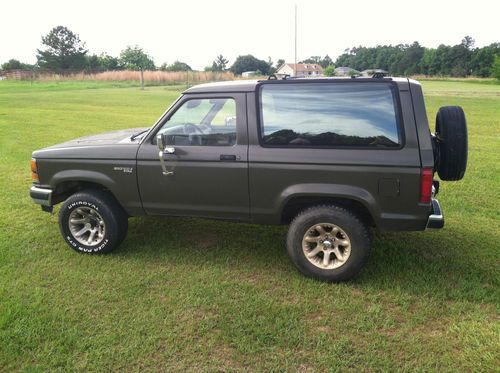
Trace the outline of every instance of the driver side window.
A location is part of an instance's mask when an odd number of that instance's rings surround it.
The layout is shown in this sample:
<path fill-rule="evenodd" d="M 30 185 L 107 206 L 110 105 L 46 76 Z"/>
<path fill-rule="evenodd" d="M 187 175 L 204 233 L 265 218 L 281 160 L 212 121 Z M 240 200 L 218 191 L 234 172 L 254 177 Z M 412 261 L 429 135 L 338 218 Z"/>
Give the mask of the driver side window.
<path fill-rule="evenodd" d="M 236 144 L 236 107 L 235 100 L 231 98 L 214 98 L 210 99 L 192 99 L 184 102 L 162 127 L 158 133 L 165 133 L 168 145 L 197 146 L 232 146 Z"/>

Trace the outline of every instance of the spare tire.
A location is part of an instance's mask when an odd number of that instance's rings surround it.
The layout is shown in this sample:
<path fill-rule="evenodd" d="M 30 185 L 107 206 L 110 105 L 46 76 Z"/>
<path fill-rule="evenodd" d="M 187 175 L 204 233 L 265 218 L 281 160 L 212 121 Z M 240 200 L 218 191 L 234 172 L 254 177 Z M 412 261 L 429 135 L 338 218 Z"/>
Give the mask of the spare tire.
<path fill-rule="evenodd" d="M 436 165 L 439 177 L 446 181 L 459 180 L 463 178 L 466 168 L 467 162 L 468 144 L 466 118 L 462 108 L 458 106 L 446 106 L 439 109 L 436 118 L 436 135 L 438 155 Z"/>

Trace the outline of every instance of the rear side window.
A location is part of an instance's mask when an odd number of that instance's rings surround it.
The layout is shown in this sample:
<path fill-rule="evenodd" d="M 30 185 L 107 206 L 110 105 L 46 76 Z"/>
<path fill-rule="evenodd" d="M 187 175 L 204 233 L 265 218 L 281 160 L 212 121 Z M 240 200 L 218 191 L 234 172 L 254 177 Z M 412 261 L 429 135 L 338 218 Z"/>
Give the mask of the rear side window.
<path fill-rule="evenodd" d="M 264 84 L 260 90 L 261 142 L 263 146 L 326 147 L 364 147 L 395 148 L 401 145 L 396 99 L 393 85 L 389 83 L 318 83 L 314 84 L 304 83 L 288 84 Z"/>

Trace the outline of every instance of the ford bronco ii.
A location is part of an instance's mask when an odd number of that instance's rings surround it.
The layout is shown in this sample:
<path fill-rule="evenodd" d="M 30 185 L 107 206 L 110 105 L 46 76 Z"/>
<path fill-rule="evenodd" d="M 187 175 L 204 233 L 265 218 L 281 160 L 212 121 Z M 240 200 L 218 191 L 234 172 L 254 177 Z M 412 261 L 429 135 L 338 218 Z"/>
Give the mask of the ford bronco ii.
<path fill-rule="evenodd" d="M 71 248 L 79 252 L 95 254 L 109 253 L 125 239 L 129 216 L 156 215 L 211 218 L 262 224 L 289 224 L 286 245 L 291 260 L 303 274 L 327 281 L 343 281 L 354 277 L 367 261 L 371 247 L 369 229 L 413 231 L 444 227 L 443 211 L 435 197 L 439 189 L 439 182 L 433 179 L 437 172 L 441 180 L 459 180 L 464 176 L 467 160 L 467 129 L 463 109 L 455 106 L 442 107 L 437 114 L 435 133 L 430 132 L 421 85 L 410 78 L 282 79 L 224 82 L 197 85 L 186 90 L 151 128 L 124 130 L 81 138 L 33 152 L 31 198 L 46 211 L 52 211 L 54 205 L 63 202 L 58 216 L 62 237 Z"/>

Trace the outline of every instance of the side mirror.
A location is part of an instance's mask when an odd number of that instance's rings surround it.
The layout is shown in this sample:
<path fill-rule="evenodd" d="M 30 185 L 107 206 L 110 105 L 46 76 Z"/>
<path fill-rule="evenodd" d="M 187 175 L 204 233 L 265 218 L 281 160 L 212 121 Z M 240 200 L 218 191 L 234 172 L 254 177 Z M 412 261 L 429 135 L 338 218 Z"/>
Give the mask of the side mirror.
<path fill-rule="evenodd" d="M 172 146 L 167 145 L 167 135 L 164 133 L 162 133 L 157 135 L 156 140 L 157 138 L 157 145 L 160 151 L 160 155 L 163 154 L 175 154 L 176 151 L 174 147 Z"/>
<path fill-rule="evenodd" d="M 158 134 L 156 140 L 157 138 L 157 145 L 160 151 L 162 152 L 165 150 L 166 144 L 166 135 L 162 133 L 160 134 Z"/>
<path fill-rule="evenodd" d="M 173 168 L 173 166 L 171 170 L 167 170 L 166 163 L 165 164 L 164 154 L 175 154 L 175 148 L 171 146 L 167 146 L 167 141 L 166 134 L 162 133 L 157 135 L 156 140 L 157 138 L 157 145 L 159 149 L 159 159 L 161 164 L 162 170 L 162 174 L 166 176 L 170 176 L 174 174 Z"/>

